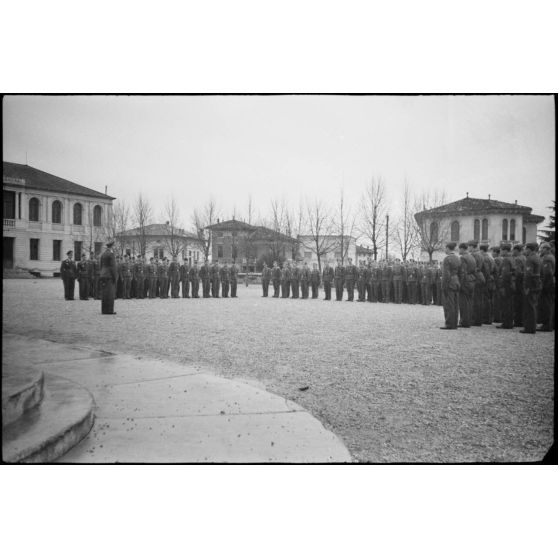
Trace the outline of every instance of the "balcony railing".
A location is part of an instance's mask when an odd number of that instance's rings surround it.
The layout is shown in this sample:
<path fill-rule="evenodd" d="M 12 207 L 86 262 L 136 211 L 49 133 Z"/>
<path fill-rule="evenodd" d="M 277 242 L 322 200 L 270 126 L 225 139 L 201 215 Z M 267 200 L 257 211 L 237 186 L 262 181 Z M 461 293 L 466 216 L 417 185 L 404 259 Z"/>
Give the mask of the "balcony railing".
<path fill-rule="evenodd" d="M 3 228 L 7 229 L 11 228 L 15 228 L 15 219 L 8 219 L 4 218 L 3 221 Z"/>

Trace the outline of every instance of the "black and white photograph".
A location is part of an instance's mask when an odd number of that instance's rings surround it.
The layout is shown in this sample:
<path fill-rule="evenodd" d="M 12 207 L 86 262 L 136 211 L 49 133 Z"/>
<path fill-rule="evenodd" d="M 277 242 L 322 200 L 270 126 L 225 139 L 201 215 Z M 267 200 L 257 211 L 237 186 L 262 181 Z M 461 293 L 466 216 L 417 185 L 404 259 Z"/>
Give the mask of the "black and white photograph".
<path fill-rule="evenodd" d="M 6 463 L 285 463 L 532 463 L 542 461 L 553 446 L 555 318 L 555 99 L 548 95 L 6 95 L 3 99 L 3 242 L 2 457 Z"/>

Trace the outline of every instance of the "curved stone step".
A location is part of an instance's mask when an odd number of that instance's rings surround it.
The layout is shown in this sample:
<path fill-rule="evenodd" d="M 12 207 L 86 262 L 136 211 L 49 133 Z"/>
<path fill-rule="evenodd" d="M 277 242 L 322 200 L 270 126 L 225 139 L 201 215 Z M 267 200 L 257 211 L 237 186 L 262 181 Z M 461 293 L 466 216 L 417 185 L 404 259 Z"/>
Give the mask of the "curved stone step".
<path fill-rule="evenodd" d="M 2 374 L 2 423 L 4 427 L 17 420 L 26 412 L 39 405 L 43 397 L 43 388 L 44 384 L 43 373 L 39 370 L 28 367 L 22 367 L 8 363 L 4 368 Z"/>
<path fill-rule="evenodd" d="M 41 404 L 28 411 L 16 421 L 3 427 L 3 461 L 11 463 L 44 463 L 52 461 L 63 455 L 86 436 L 91 429 L 94 421 L 94 400 L 87 390 L 75 382 L 47 373 L 44 376 L 44 396 Z"/>

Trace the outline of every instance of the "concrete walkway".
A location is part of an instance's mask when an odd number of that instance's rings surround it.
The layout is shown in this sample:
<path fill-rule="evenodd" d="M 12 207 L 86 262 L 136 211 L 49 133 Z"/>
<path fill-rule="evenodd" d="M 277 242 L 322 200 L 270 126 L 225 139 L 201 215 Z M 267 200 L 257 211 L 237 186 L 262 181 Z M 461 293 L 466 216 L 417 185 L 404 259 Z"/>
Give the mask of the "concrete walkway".
<path fill-rule="evenodd" d="M 325 429 L 321 423 L 300 406 L 250 383 L 239 382 L 200 372 L 194 368 L 164 361 L 114 354 L 93 349 L 63 344 L 11 334 L 3 334 L 3 356 L 17 359 L 19 366 L 27 364 L 47 373 L 52 373 L 80 384 L 92 393 L 95 403 L 95 423 L 89 435 L 57 461 L 67 463 L 173 463 L 236 463 L 304 463 L 351 462 L 350 454 L 336 435 Z"/>

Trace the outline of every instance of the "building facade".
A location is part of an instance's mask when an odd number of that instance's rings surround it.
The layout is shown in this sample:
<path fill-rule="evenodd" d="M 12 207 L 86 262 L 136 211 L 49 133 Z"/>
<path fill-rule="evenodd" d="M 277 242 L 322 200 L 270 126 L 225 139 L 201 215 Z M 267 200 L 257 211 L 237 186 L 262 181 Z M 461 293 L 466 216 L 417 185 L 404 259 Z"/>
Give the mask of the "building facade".
<path fill-rule="evenodd" d="M 69 250 L 73 250 L 75 259 L 79 259 L 83 251 L 100 253 L 107 238 L 107 224 L 112 216 L 112 203 L 115 198 L 26 165 L 3 161 L 3 269 L 20 268 L 42 276 L 58 276 L 61 263 Z"/>
<path fill-rule="evenodd" d="M 325 235 L 318 237 L 318 244 L 315 237 L 311 235 L 298 235 L 298 259 L 306 261 L 311 268 L 313 263 L 319 263 L 321 268 L 328 260 L 331 265 L 335 265 L 336 261 L 341 259 L 345 265 L 350 257 L 355 264 L 358 260 L 359 255 L 362 251 L 362 247 L 357 246 L 355 237 L 346 236 L 342 239 L 340 235 Z M 318 250 L 321 254 L 318 260 Z"/>
<path fill-rule="evenodd" d="M 274 261 L 281 262 L 292 258 L 296 253 L 297 240 L 288 236 L 265 227 L 252 225 L 233 219 L 226 221 L 219 222 L 206 228 L 211 238 L 211 248 L 212 260 L 217 260 L 222 263 L 235 263 L 239 265 L 242 271 L 255 272 L 261 271 L 264 260 L 269 267 Z"/>
<path fill-rule="evenodd" d="M 446 242 L 453 241 L 458 243 L 473 240 L 488 244 L 490 247 L 497 246 L 504 242 L 515 244 L 537 241 L 537 225 L 544 221 L 544 217 L 532 214 L 532 208 L 520 205 L 489 199 L 467 198 L 415 214 L 415 219 L 421 232 L 422 241 L 421 252 L 421 259 L 428 259 L 431 250 L 433 260 L 443 259 Z"/>
<path fill-rule="evenodd" d="M 167 224 L 151 224 L 144 227 L 143 235 L 139 228 L 130 229 L 117 234 L 116 240 L 117 250 L 120 254 L 138 255 L 143 253 L 148 261 L 150 257 L 161 259 L 165 257 L 171 259 L 174 254 L 191 264 L 204 261 L 204 243 L 194 234 L 181 229 L 173 229 Z"/>

